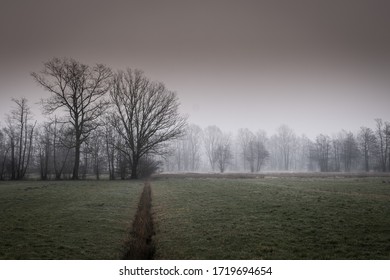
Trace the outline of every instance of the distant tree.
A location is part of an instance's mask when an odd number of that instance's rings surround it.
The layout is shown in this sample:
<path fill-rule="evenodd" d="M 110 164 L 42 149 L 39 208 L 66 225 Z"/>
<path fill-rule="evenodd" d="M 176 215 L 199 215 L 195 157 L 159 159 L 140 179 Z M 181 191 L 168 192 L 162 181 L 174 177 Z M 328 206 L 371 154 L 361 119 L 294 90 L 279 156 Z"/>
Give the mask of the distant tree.
<path fill-rule="evenodd" d="M 293 169 L 301 171 L 305 171 L 309 170 L 310 162 L 310 150 L 312 143 L 312 141 L 304 135 L 300 136 L 302 137 L 297 137 L 297 148 L 295 153 L 294 164 Z"/>
<path fill-rule="evenodd" d="M 216 151 L 223 135 L 222 132 L 217 126 L 213 125 L 214 126 L 209 126 L 204 129 L 203 138 L 203 140 L 205 147 L 206 154 L 210 164 L 212 171 L 215 171 L 216 165 L 217 164 Z"/>
<path fill-rule="evenodd" d="M 254 145 L 256 169 L 254 171 L 259 172 L 264 165 L 266 160 L 268 159 L 270 154 L 266 148 L 265 143 L 266 145 L 267 138 L 265 132 L 261 131 L 258 131 L 256 135 L 255 142 L 252 144 Z"/>
<path fill-rule="evenodd" d="M 8 154 L 10 149 L 8 145 L 7 146 L 6 135 L 3 130 L 4 129 L 0 129 L 0 180 L 4 180 L 5 178 L 6 169 L 6 165 L 8 158 Z"/>
<path fill-rule="evenodd" d="M 354 164 L 354 163 L 359 156 L 359 151 L 357 143 L 355 138 L 352 132 L 348 132 L 344 131 L 343 133 L 344 135 L 342 145 L 342 153 L 344 166 L 344 170 L 347 172 L 351 171 Z"/>
<path fill-rule="evenodd" d="M 37 130 L 36 136 L 36 149 L 38 154 L 38 158 L 40 174 L 41 180 L 48 180 L 50 173 L 50 161 L 52 157 L 53 152 L 52 145 L 52 131 L 50 122 L 46 122 L 39 126 Z"/>
<path fill-rule="evenodd" d="M 178 138 L 173 141 L 170 141 L 167 155 L 162 158 L 166 167 L 171 170 L 184 171 L 194 171 L 198 170 L 200 163 L 201 157 L 201 153 L 202 129 L 198 126 L 194 124 L 189 124 L 186 128 L 182 137 Z"/>
<path fill-rule="evenodd" d="M 24 179 L 32 154 L 34 130 L 36 123 L 31 124 L 31 111 L 26 98 L 20 98 L 18 99 L 12 99 L 16 106 L 7 117 L 7 126 L 5 130 L 9 138 L 11 153 L 11 179 Z"/>
<path fill-rule="evenodd" d="M 332 138 L 331 143 L 332 162 L 331 166 L 332 166 L 329 171 L 340 172 L 341 170 L 343 142 L 343 136 L 340 132 L 337 136 Z"/>
<path fill-rule="evenodd" d="M 109 117 L 110 116 L 105 116 L 104 121 L 104 129 L 103 133 L 104 137 L 104 141 L 105 153 L 108 165 L 109 178 L 110 180 L 114 180 L 116 176 L 115 177 L 116 171 L 116 167 L 115 160 L 117 152 L 116 145 L 115 145 L 117 142 L 118 136 L 115 129 L 111 124 Z"/>
<path fill-rule="evenodd" d="M 138 70 L 133 71 L 129 69 L 125 72 L 121 71 L 115 74 L 113 80 L 110 94 L 112 103 L 114 107 L 112 111 L 112 117 L 113 125 L 125 143 L 125 148 L 118 147 L 127 157 L 131 167 L 131 178 L 134 179 L 138 178 L 138 169 L 140 161 L 146 156 L 149 161 L 151 155 L 163 152 L 167 141 L 177 138 L 183 135 L 186 124 L 186 119 L 180 116 L 178 111 L 179 103 L 175 93 L 166 89 L 165 84 L 153 82 L 144 76 L 143 72 Z"/>
<path fill-rule="evenodd" d="M 75 152 L 72 179 L 79 179 L 80 155 L 80 150 L 81 146 L 88 138 L 91 132 L 95 130 L 99 124 L 97 121 L 106 108 L 107 102 L 102 98 L 109 88 L 109 80 L 111 77 L 111 70 L 100 63 L 93 67 L 81 63 L 73 59 L 65 59 L 54 58 L 45 63 L 43 69 L 39 74 L 34 72 L 32 75 L 36 82 L 46 90 L 52 93 L 51 97 L 42 101 L 43 106 L 45 113 L 51 114 L 61 107 L 68 115 L 68 120 L 73 129 L 74 137 L 73 147 Z"/>
<path fill-rule="evenodd" d="M 219 170 L 221 173 L 225 172 L 227 167 L 230 163 L 232 159 L 231 144 L 230 136 L 226 134 L 223 134 L 218 140 L 217 144 L 216 145 L 215 153 L 214 157 L 216 161 L 216 165 L 218 166 Z"/>
<path fill-rule="evenodd" d="M 16 153 L 17 155 L 17 133 L 16 128 L 11 118 L 8 114 L 6 122 L 7 120 L 6 126 L 4 130 L 6 135 L 7 135 L 10 155 L 9 163 L 8 161 L 6 168 L 8 172 L 10 179 L 14 180 L 17 179 L 16 172 L 17 158 Z"/>
<path fill-rule="evenodd" d="M 63 177 L 66 170 L 70 164 L 71 160 L 69 159 L 72 148 L 74 143 L 72 130 L 68 127 L 66 123 L 60 123 L 55 115 L 54 119 L 51 123 L 52 140 L 53 152 L 53 167 L 56 180 L 60 180 Z"/>
<path fill-rule="evenodd" d="M 286 125 L 283 125 L 278 128 L 277 139 L 278 144 L 280 152 L 282 156 L 284 168 L 284 170 L 289 170 L 290 166 L 291 157 L 294 150 L 294 146 L 295 142 L 294 141 L 296 136 L 292 129 L 290 128 Z"/>
<path fill-rule="evenodd" d="M 387 122 L 383 123 L 382 119 L 375 119 L 376 123 L 376 134 L 378 141 L 380 165 L 383 172 L 386 172 L 387 165 L 389 153 L 390 139 L 390 123 Z"/>
<path fill-rule="evenodd" d="M 202 130 L 200 127 L 194 124 L 190 124 L 187 128 L 186 130 L 184 140 L 185 138 L 187 150 L 189 155 L 188 157 L 189 161 L 189 170 L 194 171 L 195 171 L 199 168 L 201 153 L 201 148 Z"/>
<path fill-rule="evenodd" d="M 132 151 L 128 151 L 128 147 L 124 139 L 123 140 L 120 136 L 116 138 L 115 147 L 116 151 L 115 164 L 116 175 L 122 180 L 126 179 L 128 175 L 131 170 L 131 163 L 128 155 Z"/>
<path fill-rule="evenodd" d="M 265 146 L 265 142 L 266 138 L 265 133 L 260 131 L 256 135 L 248 129 L 240 129 L 238 133 L 239 135 L 239 142 L 241 147 L 241 151 L 243 160 L 244 168 L 249 168 L 250 172 L 259 172 L 265 161 L 269 157 L 269 153 Z"/>
<path fill-rule="evenodd" d="M 358 137 L 358 140 L 360 148 L 364 157 L 364 168 L 366 172 L 369 172 L 371 168 L 370 166 L 370 162 L 371 158 L 374 153 L 376 145 L 376 138 L 374 133 L 372 129 L 367 127 L 361 127 L 360 130 Z"/>
<path fill-rule="evenodd" d="M 102 128 L 98 128 L 97 130 L 93 131 L 90 138 L 88 139 L 93 171 L 95 175 L 97 180 L 99 180 L 104 166 L 106 161 L 106 157 L 102 155 L 104 155 L 104 137 L 101 137 L 105 134 Z"/>
<path fill-rule="evenodd" d="M 255 152 L 254 148 L 255 136 L 249 129 L 245 128 L 243 129 L 239 129 L 238 134 L 238 141 L 240 148 L 241 152 L 240 150 L 242 161 L 244 171 L 245 170 L 249 169 L 253 173 L 255 169 Z"/>
<path fill-rule="evenodd" d="M 171 156 L 174 163 L 173 166 L 173 170 L 180 171 L 182 171 L 186 169 L 187 161 L 185 158 L 186 157 L 186 153 L 184 144 L 184 140 L 181 138 L 170 141 L 170 147 L 168 150 L 168 152 Z"/>
<path fill-rule="evenodd" d="M 331 144 L 330 138 L 326 135 L 320 134 L 316 139 L 315 145 L 316 149 L 316 158 L 318 162 L 320 169 L 321 172 L 328 172 L 329 170 L 329 159 Z"/>

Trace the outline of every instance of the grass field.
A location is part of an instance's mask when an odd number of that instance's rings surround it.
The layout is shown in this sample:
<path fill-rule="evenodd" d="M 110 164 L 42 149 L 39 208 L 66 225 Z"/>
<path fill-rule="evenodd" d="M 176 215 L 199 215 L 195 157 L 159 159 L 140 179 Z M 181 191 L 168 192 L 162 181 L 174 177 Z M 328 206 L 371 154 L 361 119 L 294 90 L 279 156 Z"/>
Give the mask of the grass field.
<path fill-rule="evenodd" d="M 142 182 L 117 181 L 52 181 L 48 182 L 36 181 L 22 181 L 18 182 L 0 182 L 0 259 L 117 259 L 121 257 L 124 242 L 130 229 L 137 207 L 143 184 Z"/>
<path fill-rule="evenodd" d="M 155 223 L 156 259 L 390 259 L 390 184 L 382 182 L 382 178 L 290 178 L 286 177 L 249 179 L 217 178 L 167 178 L 155 179 L 152 183 L 152 201 Z"/>
<path fill-rule="evenodd" d="M 155 234 L 153 238 L 155 259 L 390 259 L 390 186 L 388 178 L 317 176 L 253 176 L 249 177 L 230 175 L 225 176 L 164 176 L 152 180 L 152 210 Z M 144 183 L 140 181 L 38 181 L 0 182 L 0 259 L 117 259 L 123 256 L 138 204 Z"/>

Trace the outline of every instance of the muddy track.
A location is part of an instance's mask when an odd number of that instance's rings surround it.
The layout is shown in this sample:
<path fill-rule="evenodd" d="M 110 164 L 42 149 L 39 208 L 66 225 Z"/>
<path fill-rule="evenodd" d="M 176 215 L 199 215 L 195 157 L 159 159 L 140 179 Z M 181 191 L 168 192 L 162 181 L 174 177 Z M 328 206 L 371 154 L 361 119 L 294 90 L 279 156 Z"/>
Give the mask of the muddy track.
<path fill-rule="evenodd" d="M 154 251 L 154 245 L 152 241 L 152 236 L 154 235 L 153 222 L 151 210 L 151 188 L 149 182 L 145 182 L 144 188 L 138 205 L 138 209 L 134 219 L 132 229 L 129 237 L 125 245 L 125 251 L 123 255 L 122 259 L 135 260 L 144 260 L 153 259 Z"/>

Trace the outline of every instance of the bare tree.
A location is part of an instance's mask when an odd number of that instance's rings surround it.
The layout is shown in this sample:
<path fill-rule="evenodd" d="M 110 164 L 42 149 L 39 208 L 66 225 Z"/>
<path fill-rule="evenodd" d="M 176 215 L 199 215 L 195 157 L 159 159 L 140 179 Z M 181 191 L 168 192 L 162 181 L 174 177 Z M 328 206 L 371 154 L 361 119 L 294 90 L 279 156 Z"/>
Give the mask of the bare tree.
<path fill-rule="evenodd" d="M 90 138 L 88 139 L 92 159 L 91 157 L 92 162 L 93 170 L 97 180 L 99 180 L 101 175 L 102 169 L 105 163 L 105 157 L 103 156 L 104 146 L 104 139 L 102 136 L 104 135 L 104 131 L 101 129 L 97 129 L 92 133 Z"/>
<path fill-rule="evenodd" d="M 358 137 L 358 140 L 360 148 L 364 157 L 364 168 L 366 172 L 369 172 L 371 168 L 370 165 L 371 157 L 374 153 L 376 145 L 376 138 L 374 133 L 372 129 L 367 127 L 361 127 L 360 130 Z"/>
<path fill-rule="evenodd" d="M 240 129 L 238 133 L 239 135 L 239 142 L 241 146 L 241 152 L 243 160 L 244 169 L 249 168 L 250 172 L 259 172 L 265 161 L 269 157 L 269 153 L 265 146 L 266 137 L 265 132 L 259 131 L 256 135 L 248 129 Z"/>
<path fill-rule="evenodd" d="M 109 177 L 110 181 L 115 179 L 116 167 L 115 163 L 116 151 L 116 147 L 115 143 L 117 142 L 117 136 L 115 128 L 112 126 L 110 120 L 108 116 L 106 116 L 104 120 L 105 120 L 104 131 L 103 133 L 104 137 L 104 142 L 107 161 L 108 165 Z"/>
<path fill-rule="evenodd" d="M 8 159 L 8 155 L 10 148 L 7 144 L 6 138 L 6 134 L 2 131 L 4 130 L 0 130 L 0 180 L 4 180 L 5 178 L 6 164 Z"/>
<path fill-rule="evenodd" d="M 249 129 L 245 128 L 246 129 L 239 129 L 238 134 L 238 142 L 240 146 L 241 150 L 241 155 L 243 167 L 244 170 L 248 169 L 248 167 L 251 172 L 254 172 L 255 166 L 255 152 L 254 148 L 255 136 Z"/>
<path fill-rule="evenodd" d="M 263 131 L 258 131 L 256 135 L 255 142 L 253 143 L 255 152 L 256 172 L 259 172 L 264 165 L 266 160 L 268 159 L 270 154 L 266 148 L 266 144 L 267 138 L 266 133 Z"/>
<path fill-rule="evenodd" d="M 156 154 L 161 153 L 164 148 L 164 144 L 168 141 L 179 137 L 183 134 L 186 124 L 186 119 L 180 116 L 178 111 L 179 103 L 175 93 L 166 89 L 165 84 L 152 82 L 148 78 L 144 76 L 143 72 L 138 70 L 133 71 L 129 69 L 125 72 L 119 71 L 114 77 L 110 94 L 112 102 L 115 108 L 112 112 L 112 117 L 113 125 L 126 144 L 126 149 L 120 149 L 127 157 L 131 166 L 131 178 L 134 179 L 138 178 L 138 169 L 140 161 L 145 156 L 150 160 L 150 154 Z"/>
<path fill-rule="evenodd" d="M 45 113 L 51 114 L 61 107 L 68 115 L 68 120 L 73 127 L 74 139 L 73 145 L 75 153 L 72 179 L 79 179 L 80 154 L 80 147 L 88 138 L 90 134 L 98 125 L 97 119 L 101 116 L 106 107 L 107 103 L 102 97 L 109 90 L 109 84 L 108 82 L 111 77 L 111 70 L 107 67 L 101 64 L 91 67 L 81 63 L 73 59 L 65 59 L 54 58 L 45 63 L 43 70 L 39 73 L 32 73 L 33 78 L 46 90 L 52 93 L 51 97 L 42 101 L 43 106 Z"/>
<path fill-rule="evenodd" d="M 278 144 L 283 160 L 284 170 L 289 170 L 290 166 L 290 163 L 292 155 L 294 149 L 293 148 L 295 137 L 293 130 L 286 125 L 283 125 L 279 127 L 277 137 Z"/>
<path fill-rule="evenodd" d="M 375 119 L 376 123 L 376 133 L 378 141 L 379 150 L 380 162 L 381 168 L 383 172 L 386 172 L 389 151 L 390 139 L 390 123 L 387 122 L 383 123 L 382 119 Z"/>
<path fill-rule="evenodd" d="M 231 160 L 232 159 L 231 144 L 230 136 L 226 134 L 224 134 L 217 140 L 219 140 L 216 146 L 215 153 L 214 157 L 216 161 L 216 163 L 221 173 L 225 172 L 225 171 Z"/>
<path fill-rule="evenodd" d="M 329 170 L 329 159 L 331 144 L 330 138 L 326 135 L 320 134 L 316 139 L 315 147 L 316 151 L 315 156 L 318 162 L 320 169 L 321 172 L 328 172 Z"/>
<path fill-rule="evenodd" d="M 294 168 L 295 170 L 306 171 L 309 169 L 310 163 L 310 148 L 312 144 L 310 139 L 309 139 L 304 135 L 299 136 L 301 137 L 297 137 L 297 149 L 294 158 Z"/>
<path fill-rule="evenodd" d="M 343 149 L 342 152 L 344 167 L 345 172 L 350 172 L 353 167 L 354 164 L 359 155 L 359 151 L 357 143 L 355 138 L 352 132 L 349 132 L 343 131 L 344 136 L 343 139 L 342 145 Z"/>
<path fill-rule="evenodd" d="M 167 150 L 167 153 L 161 156 L 161 160 L 164 164 L 164 168 L 168 171 L 195 171 L 199 168 L 201 157 L 201 137 L 202 129 L 196 125 L 191 124 L 185 128 L 185 134 L 179 138 L 169 142 Z"/>
<path fill-rule="evenodd" d="M 191 171 L 195 171 L 199 168 L 200 160 L 201 139 L 202 137 L 202 129 L 198 126 L 194 124 L 192 124 L 187 127 L 186 131 L 185 136 L 186 145 L 189 156 L 188 155 L 189 163 L 189 168 Z"/>
<path fill-rule="evenodd" d="M 342 153 L 343 136 L 340 132 L 338 135 L 333 137 L 331 141 L 331 151 L 332 155 L 331 159 L 332 159 L 331 167 L 330 169 L 335 172 L 339 172 L 341 171 Z"/>
<path fill-rule="evenodd" d="M 15 125 L 13 123 L 12 118 L 8 115 L 6 120 L 7 124 L 4 130 L 6 135 L 7 135 L 8 140 L 8 144 L 10 152 L 10 159 L 7 167 L 9 175 L 9 177 L 13 180 L 17 179 L 16 172 L 16 165 L 17 159 L 16 161 L 17 145 L 17 134 Z"/>
<path fill-rule="evenodd" d="M 216 151 L 221 138 L 222 138 L 222 131 L 216 126 L 209 126 L 204 129 L 203 137 L 204 136 L 203 140 L 204 142 L 206 154 L 210 164 L 212 171 L 215 171 L 217 161 L 216 156 Z"/>
<path fill-rule="evenodd" d="M 47 122 L 39 126 L 37 132 L 36 137 L 35 143 L 36 141 L 36 148 L 38 153 L 39 163 L 40 174 L 41 180 L 46 180 L 49 178 L 50 168 L 50 160 L 52 156 L 52 134 L 51 123 Z"/>
<path fill-rule="evenodd" d="M 72 138 L 72 134 L 64 123 L 59 123 L 55 115 L 54 120 L 51 124 L 52 139 L 53 153 L 53 166 L 56 180 L 60 180 L 63 175 L 66 168 L 69 163 L 69 155 L 71 151 L 74 142 Z"/>
<path fill-rule="evenodd" d="M 31 114 L 30 107 L 28 106 L 26 98 L 12 99 L 16 106 L 11 112 L 7 119 L 7 123 L 8 125 L 5 131 L 9 138 L 11 153 L 11 179 L 22 179 L 24 178 L 31 159 L 33 143 L 34 130 L 36 123 L 32 124 L 30 123 L 31 119 Z"/>

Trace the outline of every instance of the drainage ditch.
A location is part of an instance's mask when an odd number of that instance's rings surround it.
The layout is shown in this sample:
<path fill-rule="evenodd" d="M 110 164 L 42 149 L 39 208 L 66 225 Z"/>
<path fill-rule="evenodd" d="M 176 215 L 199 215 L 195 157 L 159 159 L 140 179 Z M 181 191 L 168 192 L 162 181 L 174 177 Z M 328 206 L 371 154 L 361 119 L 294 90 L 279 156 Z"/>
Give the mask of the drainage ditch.
<path fill-rule="evenodd" d="M 133 223 L 129 238 L 125 244 L 125 251 L 122 259 L 129 260 L 149 260 L 153 259 L 155 248 L 152 240 L 153 234 L 154 236 L 153 222 L 151 210 L 151 187 L 149 182 L 145 182 L 144 188 L 139 202 L 138 207 Z"/>

